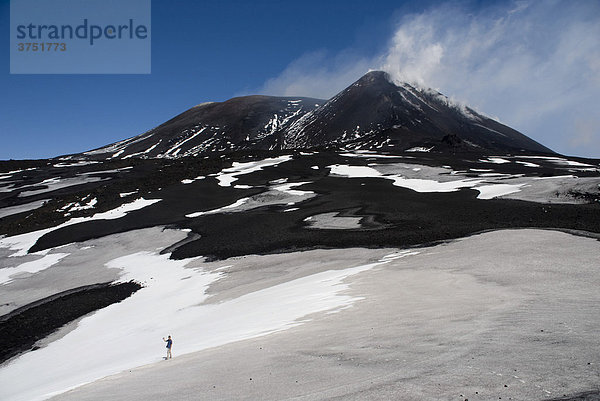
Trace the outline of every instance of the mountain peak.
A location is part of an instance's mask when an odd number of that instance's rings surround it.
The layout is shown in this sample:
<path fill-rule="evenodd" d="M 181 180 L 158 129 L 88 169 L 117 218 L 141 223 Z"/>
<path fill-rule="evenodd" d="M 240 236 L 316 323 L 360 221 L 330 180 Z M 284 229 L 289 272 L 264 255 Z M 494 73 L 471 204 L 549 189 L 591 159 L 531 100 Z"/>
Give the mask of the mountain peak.
<path fill-rule="evenodd" d="M 347 88 L 291 126 L 284 138 L 284 148 L 303 148 L 380 149 L 391 151 L 424 148 L 440 151 L 456 151 L 533 152 L 552 153 L 552 151 L 513 129 L 490 119 L 465 106 L 459 106 L 437 91 L 417 88 L 407 83 L 395 84 L 388 73 L 383 71 L 370 71 Z"/>
<path fill-rule="evenodd" d="M 510 153 L 519 152 L 554 153 L 549 149 L 511 128 L 490 119 L 464 106 L 458 106 L 436 91 L 420 89 L 406 83 L 395 84 L 387 72 L 375 70 L 367 73 L 328 101 L 317 99 L 294 97 L 249 96 L 197 106 L 177 116 L 163 124 L 139 136 L 84 153 L 84 157 L 101 158 L 125 158 L 129 157 L 154 158 L 172 158 L 212 153 L 224 153 L 242 150 L 264 150 L 320 148 L 341 149 L 379 149 L 391 151 L 402 151 L 415 148 L 425 148 L 437 151 L 488 151 Z"/>
<path fill-rule="evenodd" d="M 399 88 L 393 81 L 390 75 L 386 72 L 377 70 L 368 72 L 356 81 L 344 91 L 342 93 L 357 88 L 361 88 L 370 92 L 382 94 L 391 91 L 395 91 Z"/>
<path fill-rule="evenodd" d="M 371 83 L 369 84 L 378 83 L 392 83 L 392 80 L 390 76 L 387 72 L 378 70 L 373 70 L 368 72 L 359 79 L 356 83 Z"/>

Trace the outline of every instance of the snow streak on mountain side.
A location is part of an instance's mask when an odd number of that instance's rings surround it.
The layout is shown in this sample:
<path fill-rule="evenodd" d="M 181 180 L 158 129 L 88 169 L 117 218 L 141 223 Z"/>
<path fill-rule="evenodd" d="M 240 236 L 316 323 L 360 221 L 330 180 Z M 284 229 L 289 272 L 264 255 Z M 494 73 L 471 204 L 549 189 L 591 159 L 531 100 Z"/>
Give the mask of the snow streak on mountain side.
<path fill-rule="evenodd" d="M 219 103 L 215 102 L 201 104 L 190 109 L 144 134 L 75 156 L 89 158 L 177 158 L 215 152 L 228 152 L 243 149 L 256 149 L 267 150 L 279 148 L 280 134 L 295 121 L 325 101 L 319 99 L 301 98 L 285 98 L 262 96 L 245 96 Z"/>

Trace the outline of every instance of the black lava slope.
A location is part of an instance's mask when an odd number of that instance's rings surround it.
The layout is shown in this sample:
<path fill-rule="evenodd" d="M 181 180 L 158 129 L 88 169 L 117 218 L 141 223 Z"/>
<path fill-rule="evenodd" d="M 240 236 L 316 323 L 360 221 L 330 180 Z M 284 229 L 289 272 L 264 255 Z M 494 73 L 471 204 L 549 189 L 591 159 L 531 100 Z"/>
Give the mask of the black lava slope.
<path fill-rule="evenodd" d="M 89 313 L 125 299 L 142 287 L 138 283 L 128 282 L 127 283 L 113 284 L 107 283 L 92 285 L 81 288 L 77 288 L 42 299 L 18 309 L 0 317 L 0 364 L 22 352 L 35 349 L 34 344 L 66 324 Z"/>
<path fill-rule="evenodd" d="M 138 160 L 111 161 L 89 165 L 65 167 L 46 167 L 20 173 L 22 185 L 7 187 L 0 200 L 0 206 L 13 206 L 49 198 L 45 205 L 36 209 L 0 218 L 0 233 L 11 235 L 55 226 L 74 217 L 83 217 L 110 210 L 139 198 L 161 200 L 149 206 L 130 212 L 118 219 L 85 221 L 55 229 L 42 236 L 29 251 L 36 251 L 145 227 L 168 226 L 190 229 L 201 237 L 176 248 L 171 256 L 175 258 L 198 256 L 224 258 L 252 253 L 267 253 L 318 247 L 401 247 L 461 237 L 484 230 L 521 227 L 556 228 L 600 233 L 600 209 L 598 189 L 585 193 L 572 192 L 568 195 L 581 200 L 581 204 L 540 203 L 506 199 L 478 199 L 478 190 L 465 188 L 452 192 L 420 192 L 397 186 L 384 177 L 349 178 L 330 174 L 332 165 L 367 167 L 373 160 L 332 152 L 306 154 L 296 153 L 283 158 L 280 163 L 237 176 L 234 185 L 222 186 L 219 178 L 223 171 L 277 156 L 272 151 L 260 154 L 242 153 L 216 159 Z M 536 159 L 537 168 L 522 165 L 529 159 L 516 157 L 502 164 L 490 163 L 479 154 L 447 155 L 443 153 L 408 153 L 376 160 L 382 168 L 400 163 L 446 167 L 456 171 L 475 171 L 467 176 L 485 178 L 485 174 L 530 175 L 532 179 L 573 174 L 572 166 L 555 164 L 559 159 Z M 249 198 L 267 197 L 275 182 L 304 183 L 294 189 L 314 192 L 315 196 L 301 201 L 291 211 L 286 204 L 259 204 L 242 212 L 209 212 Z M 340 213 L 345 216 L 358 216 L 370 223 L 357 228 L 344 230 L 312 229 L 305 219 L 325 213 Z M 80 177 L 99 179 L 45 192 L 41 183 L 56 180 L 72 180 Z M 599 177 L 598 168 L 581 168 L 577 174 L 581 179 Z M 93 198 L 98 202 L 90 209 L 70 211 L 70 203 L 83 204 Z"/>

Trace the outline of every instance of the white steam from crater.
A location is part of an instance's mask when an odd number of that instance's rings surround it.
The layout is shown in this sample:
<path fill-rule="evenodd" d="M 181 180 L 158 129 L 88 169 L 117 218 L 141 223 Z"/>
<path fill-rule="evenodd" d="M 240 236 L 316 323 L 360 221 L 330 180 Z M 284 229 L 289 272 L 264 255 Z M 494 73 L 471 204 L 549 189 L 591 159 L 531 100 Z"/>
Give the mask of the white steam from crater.
<path fill-rule="evenodd" d="M 600 116 L 597 112 L 597 94 L 600 90 L 600 3 L 592 1 L 575 2 L 551 0 L 547 1 L 517 1 L 476 8 L 460 3 L 445 3 L 415 14 L 405 15 L 398 21 L 385 51 L 373 57 L 363 57 L 349 48 L 334 55 L 323 51 L 306 54 L 294 61 L 278 76 L 267 81 L 260 91 L 265 94 L 307 96 L 329 98 L 370 70 L 383 69 L 395 80 L 433 88 L 480 111 L 497 117 L 503 122 L 561 153 L 600 157 Z"/>

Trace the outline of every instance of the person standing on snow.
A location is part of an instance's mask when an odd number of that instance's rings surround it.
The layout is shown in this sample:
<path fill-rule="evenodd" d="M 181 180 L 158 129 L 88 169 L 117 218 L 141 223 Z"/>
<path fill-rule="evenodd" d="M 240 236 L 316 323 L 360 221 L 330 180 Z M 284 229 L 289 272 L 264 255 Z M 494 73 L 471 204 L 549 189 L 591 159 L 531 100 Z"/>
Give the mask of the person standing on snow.
<path fill-rule="evenodd" d="M 169 334 L 168 339 L 162 338 L 167 344 L 166 345 L 167 351 L 167 355 L 165 359 L 165 360 L 168 359 L 172 358 L 172 356 L 171 351 L 173 342 L 170 335 Z"/>

